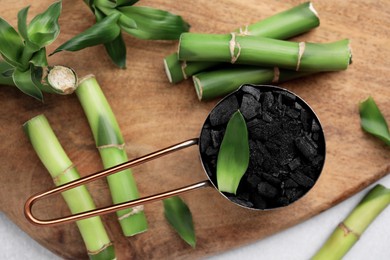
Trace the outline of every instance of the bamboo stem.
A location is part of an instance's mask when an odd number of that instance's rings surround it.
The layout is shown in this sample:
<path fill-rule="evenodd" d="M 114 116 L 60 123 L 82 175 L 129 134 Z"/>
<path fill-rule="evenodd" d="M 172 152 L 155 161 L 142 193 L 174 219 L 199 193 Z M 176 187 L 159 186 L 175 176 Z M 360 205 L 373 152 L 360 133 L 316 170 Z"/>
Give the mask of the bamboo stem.
<path fill-rule="evenodd" d="M 314 43 L 294 42 L 278 40 L 254 36 L 243 36 L 232 33 L 223 35 L 213 34 L 205 34 L 183 33 L 180 39 L 178 57 L 180 60 L 193 61 L 213 61 L 262 66 L 271 67 L 277 67 L 299 71 L 331 71 L 346 70 L 351 61 L 351 53 L 347 39 L 331 43 Z"/>
<path fill-rule="evenodd" d="M 298 72 L 290 70 L 280 69 L 276 67 L 274 68 L 264 68 L 253 66 L 240 65 L 236 66 L 232 66 L 209 71 L 205 71 L 195 75 L 192 77 L 199 101 L 214 99 L 214 98 L 228 94 L 236 90 L 242 85 L 247 83 L 252 84 L 275 84 L 298 78 L 314 73 L 312 72 Z"/>
<path fill-rule="evenodd" d="M 246 35 L 259 36 L 277 39 L 287 39 L 299 35 L 319 26 L 320 22 L 318 16 L 311 2 L 307 2 L 264 19 L 251 25 L 241 27 L 235 30 L 236 33 Z M 182 62 L 177 59 L 177 54 L 173 53 L 165 58 L 164 61 L 167 76 L 171 83 L 177 83 L 199 72 L 216 65 L 216 62 L 192 62 L 190 61 Z"/>
<path fill-rule="evenodd" d="M 104 95 L 94 76 L 88 76 L 81 81 L 76 91 L 76 93 L 86 115 L 104 166 L 104 168 L 109 168 L 124 162 L 129 161 L 124 146 L 125 144 L 118 124 L 109 104 Z M 113 202 L 115 204 L 124 202 L 139 198 L 138 190 L 134 179 L 131 170 L 125 170 L 108 177 L 107 178 Z M 117 215 L 124 234 L 128 236 L 134 235 L 147 230 L 147 223 L 142 207 L 137 208 L 129 209 L 118 211 Z"/>
<path fill-rule="evenodd" d="M 390 189 L 387 188 L 381 185 L 376 185 L 361 201 L 345 220 L 339 224 L 325 243 L 312 258 L 314 260 L 318 260 L 325 259 L 323 260 L 341 259 L 352 247 L 370 224 L 390 203 Z"/>
<path fill-rule="evenodd" d="M 56 186 L 64 184 L 80 178 L 80 176 L 77 170 L 66 154 L 50 126 L 49 123 L 44 115 L 39 115 L 26 122 L 23 127 L 35 150 L 40 159 L 49 172 Z M 110 241 L 100 217 L 93 217 L 82 220 L 76 222 L 87 249 L 90 259 L 115 259 L 115 255 L 114 248 Z M 87 188 L 83 185 L 61 193 L 63 197 L 73 214 L 91 210 L 96 208 Z"/>

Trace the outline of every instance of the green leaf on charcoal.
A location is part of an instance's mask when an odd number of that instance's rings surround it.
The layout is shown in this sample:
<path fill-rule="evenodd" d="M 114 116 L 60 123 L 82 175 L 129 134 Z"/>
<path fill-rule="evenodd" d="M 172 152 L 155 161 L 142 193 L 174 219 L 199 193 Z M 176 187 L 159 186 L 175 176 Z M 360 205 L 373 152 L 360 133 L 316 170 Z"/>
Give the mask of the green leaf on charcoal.
<path fill-rule="evenodd" d="M 218 153 L 217 164 L 217 179 L 218 189 L 222 192 L 226 192 L 236 194 L 240 181 L 248 167 L 249 163 L 249 146 L 247 126 L 244 118 L 239 110 L 232 115 L 229 121 Z"/>

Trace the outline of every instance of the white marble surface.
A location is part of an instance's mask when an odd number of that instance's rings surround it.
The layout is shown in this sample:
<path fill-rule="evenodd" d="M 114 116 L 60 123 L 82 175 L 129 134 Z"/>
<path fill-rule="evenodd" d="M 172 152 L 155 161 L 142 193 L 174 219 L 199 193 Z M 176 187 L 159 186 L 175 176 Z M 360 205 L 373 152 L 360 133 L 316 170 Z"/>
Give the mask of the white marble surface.
<path fill-rule="evenodd" d="M 325 212 L 301 224 L 265 239 L 259 241 L 247 246 L 243 247 L 218 255 L 207 258 L 213 260 L 262 259 L 282 260 L 289 259 L 309 259 L 328 237 L 338 223 L 343 220 L 360 200 L 371 186 L 370 187 L 340 204 Z M 50 260 L 58 258 L 47 250 L 39 245 L 5 217 L 3 213 L 0 213 L 0 259 L 14 260 L 21 259 L 29 259 Z M 386 260 L 390 259 L 390 207 L 388 207 L 370 226 L 358 242 L 347 255 L 344 259 L 349 260 L 367 259 Z M 390 175 L 377 182 L 390 188 Z"/>

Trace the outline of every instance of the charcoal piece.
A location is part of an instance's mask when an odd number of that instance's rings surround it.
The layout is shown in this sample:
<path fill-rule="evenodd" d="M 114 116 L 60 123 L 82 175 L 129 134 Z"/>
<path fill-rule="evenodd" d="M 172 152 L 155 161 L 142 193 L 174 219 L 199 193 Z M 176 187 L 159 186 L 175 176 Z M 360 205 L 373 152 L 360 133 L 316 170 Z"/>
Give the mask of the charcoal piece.
<path fill-rule="evenodd" d="M 213 147 L 218 148 L 220 145 L 222 141 L 224 134 L 224 130 L 218 130 L 220 131 L 212 130 L 211 129 L 211 134 L 210 132 Z"/>
<path fill-rule="evenodd" d="M 294 108 L 298 110 L 301 110 L 302 108 L 302 106 L 297 102 L 294 103 Z"/>
<path fill-rule="evenodd" d="M 310 132 L 311 128 L 310 114 L 304 109 L 301 110 L 301 115 L 300 117 L 301 121 L 304 131 L 308 132 L 309 130 Z"/>
<path fill-rule="evenodd" d="M 280 145 L 275 144 L 274 142 L 268 141 L 265 144 L 265 146 L 269 152 L 272 156 L 278 156 L 280 149 Z"/>
<path fill-rule="evenodd" d="M 289 117 L 293 119 L 297 119 L 300 115 L 300 112 L 294 109 L 286 109 L 286 110 L 285 114 Z"/>
<path fill-rule="evenodd" d="M 237 204 L 241 205 L 245 207 L 253 208 L 254 204 L 252 202 L 238 198 L 239 197 L 230 196 L 226 198 L 228 198 L 228 199 Z"/>
<path fill-rule="evenodd" d="M 272 93 L 270 92 L 266 92 L 262 94 L 264 95 L 263 96 L 262 107 L 264 111 L 265 111 L 272 107 L 272 106 L 274 102 L 274 97 Z"/>
<path fill-rule="evenodd" d="M 275 102 L 278 108 L 280 108 L 284 105 L 283 103 L 282 94 L 279 93 L 277 96 L 276 101 L 277 102 Z"/>
<path fill-rule="evenodd" d="M 248 121 L 247 122 L 247 128 L 252 128 L 257 126 L 265 122 L 263 122 L 263 121 L 256 118 L 255 119 Z"/>
<path fill-rule="evenodd" d="M 209 157 L 216 156 L 218 152 L 218 149 L 211 146 L 209 146 L 204 153 Z"/>
<path fill-rule="evenodd" d="M 314 133 L 312 134 L 312 138 L 314 141 L 318 141 L 319 139 L 319 134 L 318 133 Z"/>
<path fill-rule="evenodd" d="M 279 206 L 286 206 L 290 204 L 288 203 L 290 203 L 288 198 L 286 197 L 278 197 L 276 201 Z"/>
<path fill-rule="evenodd" d="M 262 120 L 269 123 L 273 121 L 273 118 L 269 113 L 265 112 L 263 113 L 262 114 Z"/>
<path fill-rule="evenodd" d="M 248 120 L 254 117 L 258 114 L 261 109 L 261 105 L 255 98 L 255 97 L 249 94 L 244 94 L 243 96 L 240 110 L 246 120 Z"/>
<path fill-rule="evenodd" d="M 209 116 L 210 122 L 212 126 L 217 126 L 222 125 L 227 123 L 233 114 L 234 113 L 238 110 L 239 106 L 236 96 L 232 95 L 233 96 L 230 96 L 222 102 L 217 105 L 211 112 Z"/>
<path fill-rule="evenodd" d="M 323 162 L 324 158 L 323 156 L 319 155 L 317 155 L 312 161 L 313 165 L 316 166 Z"/>
<path fill-rule="evenodd" d="M 282 93 L 283 97 L 284 95 L 284 99 L 287 103 L 292 102 L 296 103 L 294 101 L 296 100 L 296 96 L 293 94 L 289 92 L 285 91 L 283 92 Z"/>
<path fill-rule="evenodd" d="M 312 161 L 315 156 L 317 155 L 317 151 L 306 139 L 302 137 L 299 137 L 295 139 L 295 144 L 298 149 L 306 159 Z"/>
<path fill-rule="evenodd" d="M 309 188 L 313 186 L 315 182 L 310 178 L 303 174 L 299 172 L 295 172 L 290 175 L 292 180 L 293 180 L 299 185 L 304 187 L 308 187 Z"/>
<path fill-rule="evenodd" d="M 200 149 L 203 154 L 210 145 L 211 147 L 211 140 L 210 129 L 204 127 L 201 133 L 200 140 Z"/>
<path fill-rule="evenodd" d="M 248 183 L 249 187 L 253 188 L 251 189 L 256 189 L 258 185 L 261 181 L 261 178 L 255 174 L 252 174 L 247 177 L 246 182 Z"/>
<path fill-rule="evenodd" d="M 264 172 L 262 173 L 261 174 L 261 175 L 263 179 L 271 184 L 278 186 L 281 184 L 281 180 L 279 178 L 275 177 L 271 174 L 269 174 Z"/>
<path fill-rule="evenodd" d="M 318 132 L 320 130 L 320 126 L 319 125 L 316 121 L 315 119 L 312 120 L 311 131 L 314 132 Z"/>
<path fill-rule="evenodd" d="M 247 85 L 243 85 L 245 86 L 242 86 L 241 90 L 246 93 L 250 94 L 258 101 L 260 100 L 261 94 L 260 90 L 254 87 Z"/>
<path fill-rule="evenodd" d="M 282 123 L 282 127 L 284 131 L 296 136 L 297 135 L 300 133 L 302 128 L 301 127 L 299 123 L 295 121 L 287 121 Z"/>
<path fill-rule="evenodd" d="M 267 207 L 267 203 L 262 197 L 258 196 L 254 196 L 252 200 L 251 200 L 253 203 L 255 208 L 260 209 L 266 209 Z"/>
<path fill-rule="evenodd" d="M 241 193 L 239 196 L 238 194 L 238 198 L 243 200 L 248 201 L 250 200 L 250 194 L 248 192 L 245 192 Z"/>
<path fill-rule="evenodd" d="M 289 199 L 290 203 L 296 200 L 300 197 L 300 192 L 298 192 L 297 188 L 292 188 L 290 189 L 285 189 L 285 194 L 288 199 Z"/>
<path fill-rule="evenodd" d="M 310 137 L 307 133 L 304 135 L 304 139 L 308 142 L 316 149 L 318 148 L 318 146 L 316 142 L 311 138 L 311 135 Z"/>
<path fill-rule="evenodd" d="M 288 180 L 287 178 L 287 180 L 282 183 L 284 183 L 284 187 L 287 188 L 295 188 L 299 186 L 296 182 L 289 178 Z"/>
<path fill-rule="evenodd" d="M 258 193 L 262 196 L 263 196 L 267 198 L 273 198 L 277 196 L 278 194 L 278 190 L 273 186 L 267 182 L 260 182 L 257 187 Z"/>
<path fill-rule="evenodd" d="M 293 171 L 298 168 L 301 164 L 301 162 L 298 156 L 297 158 L 295 158 L 289 163 L 288 164 L 289 168 Z"/>

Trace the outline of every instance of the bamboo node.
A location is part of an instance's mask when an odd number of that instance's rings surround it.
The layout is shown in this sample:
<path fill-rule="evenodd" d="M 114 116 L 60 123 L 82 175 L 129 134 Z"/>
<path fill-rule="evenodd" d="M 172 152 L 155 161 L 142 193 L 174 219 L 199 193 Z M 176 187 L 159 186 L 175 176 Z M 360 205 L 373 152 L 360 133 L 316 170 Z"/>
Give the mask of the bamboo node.
<path fill-rule="evenodd" d="M 342 222 L 337 226 L 343 231 L 344 235 L 344 236 L 348 236 L 350 234 L 354 235 L 358 240 L 360 238 L 360 234 L 357 233 L 351 229 L 347 226 L 346 225 L 344 222 Z"/>
<path fill-rule="evenodd" d="M 297 71 L 299 71 L 301 60 L 305 50 L 306 45 L 305 42 L 301 42 L 299 43 L 298 56 L 296 70 Z"/>
<path fill-rule="evenodd" d="M 132 208 L 131 207 L 131 211 L 125 214 L 120 217 L 118 217 L 118 221 L 120 221 L 131 216 L 139 213 L 143 211 L 144 210 L 144 206 L 142 205 L 138 205 L 140 206 L 136 206 Z"/>
<path fill-rule="evenodd" d="M 240 27 L 239 30 L 239 36 L 244 36 L 251 35 L 251 33 L 250 33 L 248 28 L 248 24 L 244 25 L 244 30 L 243 27 Z"/>
<path fill-rule="evenodd" d="M 110 144 L 97 146 L 97 148 L 98 150 L 108 148 L 117 148 L 121 150 L 124 150 L 125 146 L 125 143 L 121 144 Z"/>
<path fill-rule="evenodd" d="M 92 251 L 90 250 L 87 251 L 88 255 L 96 255 L 100 253 L 109 247 L 113 245 L 112 242 L 110 242 L 108 243 L 103 245 L 100 249 Z"/>
<path fill-rule="evenodd" d="M 72 169 L 76 167 L 74 166 L 76 165 L 72 164 L 71 165 L 66 168 L 66 169 L 61 172 L 56 176 L 52 178 L 54 183 L 57 185 L 60 185 L 60 178 L 66 174 Z"/>
<path fill-rule="evenodd" d="M 188 77 L 185 71 L 185 69 L 187 66 L 187 62 L 186 61 L 182 61 L 181 64 L 181 68 L 184 79 L 187 79 Z"/>
<path fill-rule="evenodd" d="M 274 75 L 272 81 L 272 83 L 277 83 L 279 82 L 280 72 L 279 68 L 278 67 L 274 67 Z"/>
<path fill-rule="evenodd" d="M 231 33 L 232 37 L 229 43 L 230 52 L 231 58 L 231 63 L 234 64 L 237 60 L 239 57 L 241 52 L 241 48 L 240 44 L 236 41 L 236 35 L 235 33 Z M 235 53 L 235 50 L 237 47 L 238 51 L 236 55 Z"/>

